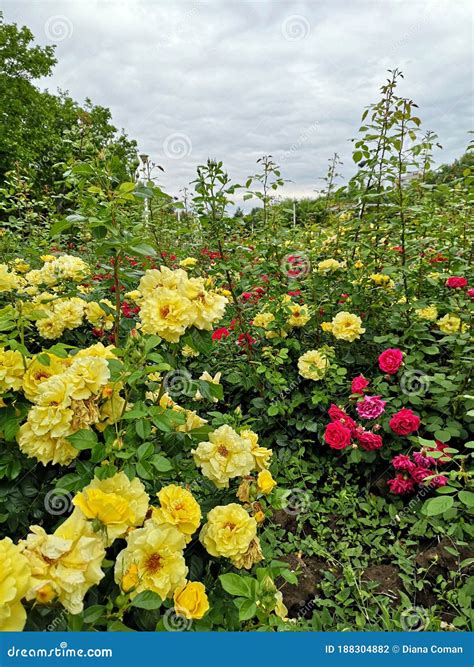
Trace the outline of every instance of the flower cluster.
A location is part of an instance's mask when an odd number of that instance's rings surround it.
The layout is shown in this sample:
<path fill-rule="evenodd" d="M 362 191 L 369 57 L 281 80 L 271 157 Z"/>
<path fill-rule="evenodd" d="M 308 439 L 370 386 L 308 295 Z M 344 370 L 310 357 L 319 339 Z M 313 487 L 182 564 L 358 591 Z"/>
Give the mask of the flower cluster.
<path fill-rule="evenodd" d="M 391 492 L 398 495 L 403 495 L 411 492 L 415 490 L 416 486 L 436 488 L 446 485 L 448 480 L 446 476 L 437 473 L 436 466 L 449 462 L 450 458 L 443 450 L 448 446 L 436 440 L 434 448 L 425 447 L 421 451 L 412 453 L 411 457 L 404 454 L 399 454 L 392 459 L 392 465 L 397 472 L 395 478 L 391 479 L 387 482 Z M 429 455 L 433 452 L 438 452 L 442 454 L 436 458 Z"/>
<path fill-rule="evenodd" d="M 146 271 L 139 284 L 138 293 L 135 299 L 140 307 L 141 330 L 145 333 L 156 334 L 168 342 L 177 343 L 188 327 L 194 326 L 199 329 L 210 330 L 214 322 L 222 319 L 227 301 L 226 297 L 214 291 L 209 291 L 203 278 L 189 278 L 187 272 L 181 269 L 171 270 L 163 266 L 159 270 L 155 269 Z"/>
<path fill-rule="evenodd" d="M 68 441 L 67 437 L 82 429 L 89 429 L 92 425 L 101 430 L 120 418 L 125 408 L 125 401 L 120 395 L 120 384 L 109 383 L 110 373 L 107 359 L 115 358 L 110 348 L 105 348 L 100 342 L 93 346 L 79 351 L 75 356 L 61 358 L 49 353 L 44 353 L 32 359 L 28 364 L 22 380 L 22 387 L 26 397 L 34 404 L 28 413 L 27 420 L 20 428 L 18 435 L 19 448 L 29 457 L 33 457 L 45 465 L 49 463 L 69 464 L 78 454 L 78 450 Z"/>

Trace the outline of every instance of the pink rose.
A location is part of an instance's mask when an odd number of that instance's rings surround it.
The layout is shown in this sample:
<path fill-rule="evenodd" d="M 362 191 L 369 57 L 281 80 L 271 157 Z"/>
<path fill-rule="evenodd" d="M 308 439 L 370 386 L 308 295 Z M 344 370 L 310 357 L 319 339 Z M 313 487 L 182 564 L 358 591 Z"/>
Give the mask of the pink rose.
<path fill-rule="evenodd" d="M 400 454 L 394 457 L 392 461 L 392 464 L 395 469 L 402 470 L 409 472 L 415 468 L 415 465 L 407 455 Z"/>
<path fill-rule="evenodd" d="M 409 409 L 403 407 L 400 411 L 393 415 L 389 422 L 390 428 L 398 435 L 405 436 L 417 431 L 420 425 L 420 418 Z"/>
<path fill-rule="evenodd" d="M 387 481 L 389 487 L 391 492 L 395 494 L 402 495 L 413 491 L 415 486 L 415 482 L 411 479 L 405 478 L 400 472 L 395 478 Z"/>
<path fill-rule="evenodd" d="M 426 477 L 430 476 L 431 472 L 424 467 L 414 467 L 414 469 L 410 471 L 410 474 L 413 480 L 417 483 L 422 483 Z"/>
<path fill-rule="evenodd" d="M 403 361 L 404 354 L 400 349 L 396 348 L 389 348 L 380 354 L 378 360 L 380 369 L 384 372 L 391 375 L 396 373 L 400 367 Z"/>
<path fill-rule="evenodd" d="M 356 409 L 360 417 L 367 419 L 376 419 L 384 412 L 386 401 L 381 400 L 380 396 L 364 396 L 364 400 L 357 402 Z"/>

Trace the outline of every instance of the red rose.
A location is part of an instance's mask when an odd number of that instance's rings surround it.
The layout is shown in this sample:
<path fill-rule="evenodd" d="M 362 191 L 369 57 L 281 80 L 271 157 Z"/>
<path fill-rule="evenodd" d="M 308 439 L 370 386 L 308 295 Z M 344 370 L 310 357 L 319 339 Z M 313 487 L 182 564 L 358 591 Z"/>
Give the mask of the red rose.
<path fill-rule="evenodd" d="M 363 375 L 359 375 L 352 380 L 351 387 L 351 394 L 363 394 L 365 389 L 369 386 L 369 382 Z"/>
<path fill-rule="evenodd" d="M 396 348 L 389 348 L 380 354 L 378 360 L 380 369 L 384 372 L 391 375 L 396 373 L 400 367 L 403 361 L 403 353 L 400 349 Z"/>
<path fill-rule="evenodd" d="M 224 337 L 228 337 L 230 334 L 229 330 L 225 327 L 221 327 L 221 328 L 215 330 L 212 335 L 212 340 L 220 340 Z"/>
<path fill-rule="evenodd" d="M 454 276 L 448 278 L 446 282 L 446 286 L 452 288 L 461 288 L 467 286 L 468 282 L 466 278 L 462 277 Z"/>
<path fill-rule="evenodd" d="M 327 425 L 324 436 L 325 441 L 332 449 L 343 449 L 350 445 L 351 437 L 351 430 L 338 421 L 334 421 Z"/>
<path fill-rule="evenodd" d="M 348 428 L 352 433 L 356 428 L 356 424 L 354 420 L 345 413 L 346 412 L 334 404 L 331 405 L 328 411 L 328 414 L 332 421 L 339 421 Z"/>
<path fill-rule="evenodd" d="M 393 432 L 398 435 L 405 436 L 410 434 L 418 429 L 420 425 L 420 418 L 409 409 L 405 408 L 393 415 L 389 422 L 389 425 Z"/>
<path fill-rule="evenodd" d="M 368 431 L 356 431 L 356 437 L 357 441 L 362 448 L 368 451 L 379 449 L 382 447 L 383 443 L 381 436 Z"/>
<path fill-rule="evenodd" d="M 408 456 L 403 454 L 399 454 L 392 459 L 392 464 L 395 469 L 400 470 L 404 470 L 409 472 L 415 468 L 415 465 Z"/>
<path fill-rule="evenodd" d="M 416 483 L 422 483 L 425 479 L 427 477 L 431 475 L 431 472 L 427 469 L 423 467 L 416 467 L 410 471 L 410 473 L 413 479 Z"/>

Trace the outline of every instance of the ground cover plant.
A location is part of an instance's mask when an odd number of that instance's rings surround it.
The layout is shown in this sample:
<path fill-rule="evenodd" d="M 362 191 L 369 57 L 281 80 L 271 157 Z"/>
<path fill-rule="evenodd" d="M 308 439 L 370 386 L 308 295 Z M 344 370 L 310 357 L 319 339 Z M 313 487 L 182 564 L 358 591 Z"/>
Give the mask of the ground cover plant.
<path fill-rule="evenodd" d="M 260 158 L 245 183 L 234 183 L 218 159 L 202 164 L 183 199 L 172 198 L 159 185 L 159 168 L 144 157 L 139 171 L 133 142 L 116 131 L 106 110 L 39 93 L 30 81 L 54 66 L 53 51 L 31 46 L 32 34 L 4 24 L 1 30 L 10 68 L 1 75 L 2 88 L 15 85 L 32 110 L 47 106 L 50 124 L 33 142 L 24 138 L 20 123 L 1 146 L 0 297 L 0 630 L 270 630 L 469 630 L 472 624 L 472 466 L 474 399 L 472 384 L 472 201 L 473 169 L 472 144 L 456 164 L 433 170 L 433 152 L 439 149 L 437 135 L 423 131 L 415 102 L 396 93 L 401 71 L 390 71 L 377 102 L 366 107 L 353 145 L 354 177 L 339 185 L 337 154 L 330 160 L 322 196 L 293 203 L 278 197 L 286 177 L 270 155 Z M 250 214 L 235 208 L 236 200 L 256 202 Z M 56 115 L 64 120 L 63 131 L 57 136 Z"/>

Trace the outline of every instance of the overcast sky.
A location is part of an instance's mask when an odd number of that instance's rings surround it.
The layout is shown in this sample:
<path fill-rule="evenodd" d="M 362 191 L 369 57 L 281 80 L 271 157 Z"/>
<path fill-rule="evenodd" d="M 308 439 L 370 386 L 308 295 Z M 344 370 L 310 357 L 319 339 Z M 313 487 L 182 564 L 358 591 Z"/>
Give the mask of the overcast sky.
<path fill-rule="evenodd" d="M 111 109 L 114 123 L 138 141 L 139 148 L 166 169 L 160 181 L 172 195 L 194 178 L 196 166 L 210 157 L 222 159 L 233 180 L 240 181 L 257 170 L 255 159 L 268 152 L 282 165 L 282 175 L 291 181 L 283 191 L 292 196 L 310 195 L 321 183 L 330 156 L 337 151 L 345 163 L 341 170 L 348 177 L 352 172 L 350 137 L 356 136 L 363 107 L 378 99 L 378 89 L 385 79 L 387 68 L 400 67 L 406 76 L 398 91 L 419 103 L 423 127 L 437 132 L 443 148 L 438 161 L 449 162 L 464 151 L 472 124 L 473 99 L 472 94 L 472 9 L 469 0 L 312 0 L 296 2 L 289 0 L 206 0 L 191 2 L 176 0 L 0 0 L 6 20 L 29 25 L 40 44 L 55 43 L 58 61 L 53 76 L 41 83 L 52 91 L 59 87 L 81 102 L 87 97 Z"/>

